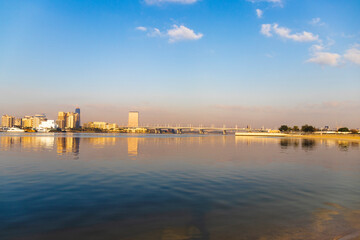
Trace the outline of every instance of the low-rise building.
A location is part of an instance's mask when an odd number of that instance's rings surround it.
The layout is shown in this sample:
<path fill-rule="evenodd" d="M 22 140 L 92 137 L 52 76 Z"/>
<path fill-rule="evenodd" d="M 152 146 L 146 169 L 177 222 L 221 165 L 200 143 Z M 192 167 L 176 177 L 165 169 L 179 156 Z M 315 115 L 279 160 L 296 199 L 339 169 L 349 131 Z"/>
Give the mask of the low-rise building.
<path fill-rule="evenodd" d="M 111 131 L 113 130 L 117 130 L 119 129 L 117 124 L 116 123 L 98 122 L 90 122 L 83 124 L 83 128 L 88 129 L 98 129 Z"/>
<path fill-rule="evenodd" d="M 42 122 L 37 128 L 37 130 L 41 130 L 46 131 L 53 129 L 57 129 L 58 127 L 58 126 L 55 121 L 56 120 L 49 120 Z"/>

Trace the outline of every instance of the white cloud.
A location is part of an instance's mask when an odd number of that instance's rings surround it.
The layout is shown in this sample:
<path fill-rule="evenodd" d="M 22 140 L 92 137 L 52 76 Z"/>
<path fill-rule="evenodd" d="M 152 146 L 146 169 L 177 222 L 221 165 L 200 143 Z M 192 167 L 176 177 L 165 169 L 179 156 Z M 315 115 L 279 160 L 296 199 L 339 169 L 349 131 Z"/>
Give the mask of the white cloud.
<path fill-rule="evenodd" d="M 142 26 L 138 26 L 140 27 L 136 27 L 136 30 L 142 31 L 146 32 L 144 31 L 147 31 L 147 28 Z"/>
<path fill-rule="evenodd" d="M 276 24 L 262 24 L 260 32 L 264 35 L 269 37 L 273 35 L 271 34 L 274 33 L 283 38 L 288 39 L 299 42 L 305 42 L 318 41 L 319 39 L 318 35 L 315 35 L 310 32 L 302 31 L 304 32 L 298 33 L 294 33 L 292 34 L 290 29 L 283 27 L 279 27 L 279 25 L 275 23 Z"/>
<path fill-rule="evenodd" d="M 337 66 L 341 57 L 339 54 L 327 52 L 315 52 L 313 55 L 313 57 L 307 60 L 307 62 L 319 64 L 320 65 L 324 65 Z"/>
<path fill-rule="evenodd" d="M 261 27 L 261 31 L 260 29 L 261 34 L 266 35 L 264 36 L 270 37 L 272 36 L 271 32 L 271 28 L 272 28 L 271 24 L 262 24 Z"/>
<path fill-rule="evenodd" d="M 164 3 L 170 3 L 187 4 L 192 4 L 197 2 L 199 0 L 145 0 L 145 3 L 149 5 L 156 5 Z"/>
<path fill-rule="evenodd" d="M 348 49 L 344 55 L 344 58 L 347 60 L 360 65 L 360 50 L 358 48 L 354 47 L 349 49 Z"/>
<path fill-rule="evenodd" d="M 258 18 L 262 18 L 263 14 L 263 11 L 260 9 L 256 9 L 256 14 Z"/>
<path fill-rule="evenodd" d="M 175 25 L 173 25 L 173 28 L 168 30 L 167 33 L 167 34 L 169 38 L 169 42 L 183 41 L 186 40 L 198 40 L 202 38 L 204 34 L 200 33 L 196 34 L 194 31 L 188 28 L 183 25 L 179 26 Z"/>
<path fill-rule="evenodd" d="M 318 40 L 318 36 L 317 35 L 313 35 L 312 33 L 304 31 L 301 33 L 299 33 L 291 34 L 291 30 L 287 28 L 283 27 L 279 27 L 278 24 L 273 24 L 273 29 L 275 33 L 284 38 L 289 39 L 300 42 L 307 42 L 316 41 Z"/>
<path fill-rule="evenodd" d="M 161 32 L 158 28 L 150 28 L 150 29 L 143 27 L 137 27 L 136 30 L 147 32 L 147 36 L 150 37 L 164 37 L 168 38 L 170 43 L 171 43 L 179 41 L 192 40 L 198 40 L 202 38 L 204 34 L 200 33 L 195 33 L 194 30 L 188 28 L 183 25 L 177 26 L 179 25 L 173 25 L 171 29 L 169 29 L 165 32 Z"/>
<path fill-rule="evenodd" d="M 310 49 L 311 51 L 316 52 L 324 50 L 324 46 L 321 44 L 317 44 L 313 45 Z"/>
<path fill-rule="evenodd" d="M 147 35 L 150 37 L 159 37 L 163 36 L 163 33 L 157 28 L 153 28 L 153 29 L 149 31 Z"/>

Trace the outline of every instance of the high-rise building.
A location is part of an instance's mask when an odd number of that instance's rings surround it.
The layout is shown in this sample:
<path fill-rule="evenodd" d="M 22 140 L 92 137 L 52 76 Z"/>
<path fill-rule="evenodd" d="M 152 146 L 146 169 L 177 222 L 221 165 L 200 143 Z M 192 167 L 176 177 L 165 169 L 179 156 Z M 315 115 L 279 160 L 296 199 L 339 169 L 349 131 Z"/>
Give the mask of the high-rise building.
<path fill-rule="evenodd" d="M 76 126 L 76 128 L 80 128 L 81 125 L 80 118 L 81 120 L 80 115 L 80 108 L 76 108 L 75 111 L 76 114 L 77 112 L 78 116 L 78 120 Z"/>
<path fill-rule="evenodd" d="M 128 123 L 128 127 L 138 127 L 139 125 L 139 112 L 135 111 L 130 111 L 129 114 Z"/>
<path fill-rule="evenodd" d="M 58 118 L 56 122 L 56 124 L 57 124 L 59 128 L 64 129 L 65 129 L 66 125 L 66 113 L 64 112 L 58 112 Z"/>
<path fill-rule="evenodd" d="M 79 128 L 80 126 L 80 114 L 77 112 L 80 112 L 80 110 L 81 109 L 77 108 L 75 113 L 73 112 L 66 112 L 68 113 L 62 112 L 58 112 L 58 119 L 56 120 L 56 124 L 57 124 L 59 128 L 64 129 L 69 128 L 67 129 Z"/>
<path fill-rule="evenodd" d="M 70 128 L 70 129 L 74 128 L 78 128 L 76 127 L 79 126 L 79 114 L 77 113 L 69 112 L 67 113 L 66 114 L 66 128 Z"/>
<path fill-rule="evenodd" d="M 2 118 L 2 127 L 13 127 L 14 125 L 14 123 L 15 117 L 7 115 L 3 115 Z"/>

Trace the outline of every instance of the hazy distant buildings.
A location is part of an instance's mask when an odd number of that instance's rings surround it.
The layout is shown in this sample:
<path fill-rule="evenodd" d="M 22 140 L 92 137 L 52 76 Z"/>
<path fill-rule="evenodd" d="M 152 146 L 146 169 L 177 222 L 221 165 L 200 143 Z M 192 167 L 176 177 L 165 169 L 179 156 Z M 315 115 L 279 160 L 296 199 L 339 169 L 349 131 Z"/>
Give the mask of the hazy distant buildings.
<path fill-rule="evenodd" d="M 2 127 L 6 127 L 10 128 L 14 126 L 15 118 L 15 117 L 7 115 L 3 115 L 2 118 Z"/>
<path fill-rule="evenodd" d="M 129 114 L 128 123 L 128 127 L 135 128 L 137 128 L 139 125 L 139 112 L 135 111 L 130 111 Z"/>
<path fill-rule="evenodd" d="M 114 130 L 119 130 L 119 129 L 118 125 L 114 123 L 100 122 L 88 122 L 83 124 L 83 128 L 88 129 L 98 129 L 111 131 Z"/>
<path fill-rule="evenodd" d="M 68 129 L 79 128 L 80 126 L 80 109 L 78 108 L 74 111 L 76 112 L 66 112 L 68 113 L 62 112 L 58 112 L 58 118 L 56 122 L 59 128 L 64 129 Z"/>

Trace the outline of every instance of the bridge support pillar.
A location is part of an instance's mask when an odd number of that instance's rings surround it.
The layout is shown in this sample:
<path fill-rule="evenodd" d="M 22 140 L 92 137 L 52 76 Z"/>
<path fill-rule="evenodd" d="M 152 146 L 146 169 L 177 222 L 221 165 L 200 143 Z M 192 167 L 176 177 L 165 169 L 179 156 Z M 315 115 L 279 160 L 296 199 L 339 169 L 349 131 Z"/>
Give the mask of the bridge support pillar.
<path fill-rule="evenodd" d="M 199 134 L 205 134 L 205 133 L 203 129 L 200 129 L 199 132 Z"/>
<path fill-rule="evenodd" d="M 227 134 L 226 130 L 223 130 L 223 135 L 226 135 Z"/>
<path fill-rule="evenodd" d="M 177 134 L 182 134 L 182 129 L 177 129 Z"/>
<path fill-rule="evenodd" d="M 155 134 L 161 134 L 161 129 L 155 129 Z"/>

